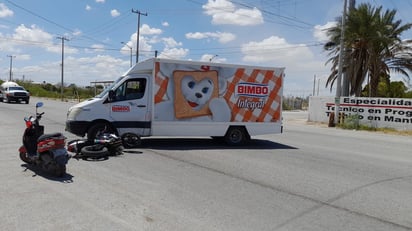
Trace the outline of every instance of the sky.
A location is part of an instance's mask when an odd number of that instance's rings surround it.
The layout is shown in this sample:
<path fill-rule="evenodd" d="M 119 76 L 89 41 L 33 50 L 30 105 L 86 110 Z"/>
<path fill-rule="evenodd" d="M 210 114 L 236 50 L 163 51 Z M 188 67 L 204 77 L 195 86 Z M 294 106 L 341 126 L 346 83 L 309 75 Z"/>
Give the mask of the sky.
<path fill-rule="evenodd" d="M 176 0 L 172 1 L 162 0 L 0 0 L 0 80 L 10 80 L 10 71 L 12 80 L 16 79 L 57 84 L 61 83 L 62 64 L 65 85 L 90 86 L 92 82 L 113 80 L 125 73 L 130 66 L 130 60 L 136 63 L 137 30 L 139 33 L 139 62 L 155 56 L 162 58 L 275 67 L 285 67 L 284 96 L 306 97 L 310 95 L 333 95 L 335 90 L 325 86 L 331 68 L 327 61 L 327 52 L 322 49 L 327 40 L 325 29 L 332 26 L 343 11 L 344 0 Z M 412 22 L 412 0 L 356 0 L 356 4 L 367 2 L 374 6 L 381 6 L 386 10 L 397 10 L 397 18 L 404 23 Z M 412 31 L 408 31 L 402 35 L 403 40 L 412 37 Z"/>

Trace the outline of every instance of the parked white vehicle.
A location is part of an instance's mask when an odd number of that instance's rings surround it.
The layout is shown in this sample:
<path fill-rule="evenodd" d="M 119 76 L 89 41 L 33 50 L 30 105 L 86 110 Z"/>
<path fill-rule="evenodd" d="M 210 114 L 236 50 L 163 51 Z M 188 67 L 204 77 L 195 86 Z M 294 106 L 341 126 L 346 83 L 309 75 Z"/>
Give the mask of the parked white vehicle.
<path fill-rule="evenodd" d="M 90 139 L 94 139 L 98 133 L 104 130 L 114 132 L 122 137 L 129 136 L 143 137 L 152 136 L 206 136 L 222 138 L 229 144 L 234 145 L 242 144 L 255 135 L 278 133 L 282 133 L 282 88 L 284 73 L 284 68 L 262 67 L 216 63 L 156 59 L 147 60 L 135 65 L 103 92 L 93 98 L 71 107 L 67 113 L 66 130 L 81 137 L 86 136 Z"/>
<path fill-rule="evenodd" d="M 29 102 L 30 98 L 30 94 L 24 87 L 20 86 L 16 83 L 14 82 L 8 81 L 1 84 L 0 89 L 0 101 L 3 102 L 20 102 L 24 101 L 27 105 Z"/>

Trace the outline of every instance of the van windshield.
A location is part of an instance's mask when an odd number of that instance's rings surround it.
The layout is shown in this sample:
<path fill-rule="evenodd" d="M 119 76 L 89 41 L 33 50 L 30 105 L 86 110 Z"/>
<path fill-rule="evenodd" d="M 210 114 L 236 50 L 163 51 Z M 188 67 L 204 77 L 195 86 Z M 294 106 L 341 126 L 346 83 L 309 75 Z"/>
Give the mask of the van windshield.
<path fill-rule="evenodd" d="M 123 76 L 121 77 L 120 77 L 110 85 L 104 89 L 101 93 L 95 96 L 95 98 L 101 98 L 105 95 L 111 90 L 112 90 L 115 85 L 117 85 L 117 83 L 118 83 L 125 77 Z"/>

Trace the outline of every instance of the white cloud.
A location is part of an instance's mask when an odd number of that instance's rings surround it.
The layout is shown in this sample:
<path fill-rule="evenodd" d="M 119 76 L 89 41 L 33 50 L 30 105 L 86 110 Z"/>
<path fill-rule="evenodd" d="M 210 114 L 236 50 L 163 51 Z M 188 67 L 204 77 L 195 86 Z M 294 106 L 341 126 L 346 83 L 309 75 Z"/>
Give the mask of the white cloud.
<path fill-rule="evenodd" d="M 235 7 L 234 4 L 229 1 L 225 0 L 208 0 L 208 3 L 202 6 L 203 9 L 206 10 L 206 14 L 211 15 L 219 14 L 222 13 L 233 12 L 235 11 Z"/>
<path fill-rule="evenodd" d="M 143 36 L 142 36 L 139 41 L 140 54 L 152 57 L 155 55 L 152 53 L 148 53 L 152 51 L 153 51 L 152 43 L 150 38 Z M 134 41 L 136 41 L 135 39 Z"/>
<path fill-rule="evenodd" d="M 154 43 L 151 38 L 149 38 L 140 34 L 139 45 L 139 60 L 141 55 L 142 56 L 153 57 L 154 55 L 155 54 L 151 53 L 153 50 L 152 44 Z M 137 33 L 135 33 L 131 35 L 130 39 L 127 43 L 127 45 L 131 47 L 132 47 L 133 55 L 135 55 L 136 49 L 136 39 Z M 127 47 L 127 46 L 123 46 L 121 50 L 119 51 L 123 54 L 130 54 L 130 48 Z"/>
<path fill-rule="evenodd" d="M 101 44 L 93 44 L 92 46 L 91 44 L 91 49 L 89 49 L 95 52 L 103 52 L 105 48 L 105 46 Z"/>
<path fill-rule="evenodd" d="M 51 42 L 53 38 L 54 37 L 50 34 L 36 27 L 36 25 L 32 25 L 31 27 L 27 27 L 23 24 L 22 24 L 15 29 L 15 33 L 12 38 L 19 40 L 23 40 L 35 42 Z"/>
<path fill-rule="evenodd" d="M 17 60 L 30 60 L 31 59 L 31 55 L 29 54 L 20 54 L 14 58 Z"/>
<path fill-rule="evenodd" d="M 197 32 L 193 33 L 188 33 L 185 35 L 187 39 L 207 39 L 209 38 L 216 39 L 221 43 L 226 43 L 234 40 L 236 37 L 234 34 L 225 32 L 203 32 L 205 33 L 200 32 Z"/>
<path fill-rule="evenodd" d="M 313 81 L 313 76 L 316 75 L 319 77 L 328 73 L 329 67 L 325 65 L 325 59 L 317 59 L 312 51 L 305 44 L 293 44 L 289 43 L 283 38 L 272 36 L 260 41 L 250 42 L 242 46 L 241 50 L 244 56 L 243 61 L 247 63 L 254 63 L 265 66 L 285 67 L 286 78 L 285 79 L 285 90 L 290 91 L 294 94 L 293 89 L 309 89 Z"/>
<path fill-rule="evenodd" d="M 162 41 L 163 41 L 166 48 L 174 48 L 180 46 L 182 46 L 182 43 L 181 42 L 177 42 L 174 38 L 170 37 L 166 38 L 163 38 Z"/>
<path fill-rule="evenodd" d="M 96 0 L 96 3 L 105 3 L 105 0 Z"/>
<path fill-rule="evenodd" d="M 4 3 L 0 3 L 0 18 L 4 18 L 13 16 L 14 14 L 14 12 L 7 7 Z"/>
<path fill-rule="evenodd" d="M 152 28 L 148 25 L 147 24 L 143 24 L 140 28 L 140 35 L 151 35 L 160 34 L 162 33 L 162 29 Z"/>
<path fill-rule="evenodd" d="M 143 39 L 143 45 L 146 45 L 145 49 L 151 51 L 153 51 L 153 47 L 148 45 L 157 43 L 162 42 L 164 47 L 162 51 L 159 51 L 158 57 L 162 58 L 177 59 L 181 59 L 185 58 L 188 54 L 190 50 L 180 47 L 183 45 L 182 42 L 177 42 L 173 37 L 157 38 L 156 36 L 151 38 L 150 39 L 142 36 L 140 41 L 142 41 L 142 37 Z M 146 54 L 147 57 L 152 57 L 155 55 L 151 52 Z M 142 50 L 144 49 L 141 44 L 140 46 Z"/>
<path fill-rule="evenodd" d="M 284 63 L 292 60 L 299 61 L 313 59 L 313 55 L 311 51 L 305 45 L 301 44 L 289 44 L 285 39 L 275 36 L 270 37 L 258 42 L 250 42 L 243 45 L 241 49 L 244 56 L 245 61 L 257 62 L 268 61 L 274 61 Z"/>
<path fill-rule="evenodd" d="M 82 34 L 82 33 L 79 29 L 75 29 L 72 34 L 72 35 L 77 36 L 83 35 Z"/>
<path fill-rule="evenodd" d="M 120 13 L 118 10 L 114 9 L 112 11 L 111 9 L 111 13 L 110 11 L 112 17 L 117 17 L 121 14 Z"/>
<path fill-rule="evenodd" d="M 250 9 L 237 9 L 234 4 L 227 0 L 208 0 L 208 3 L 202 6 L 202 7 L 207 15 L 212 15 L 212 24 L 225 24 L 245 26 L 263 24 L 263 16 L 260 10 L 256 8 Z"/>
<path fill-rule="evenodd" d="M 178 59 L 182 59 L 182 58 L 186 57 L 189 52 L 189 50 L 188 49 L 180 48 L 166 48 L 157 56 L 160 58 Z"/>
<path fill-rule="evenodd" d="M 162 26 L 167 27 L 169 26 L 169 23 L 165 21 L 166 22 L 162 22 Z"/>
<path fill-rule="evenodd" d="M 195 32 L 193 33 L 188 33 L 185 35 L 187 39 L 204 39 L 210 37 L 206 34 L 208 33 Z"/>
<path fill-rule="evenodd" d="M 313 36 L 319 41 L 324 42 L 329 40 L 326 33 L 327 29 L 331 28 L 332 27 L 336 26 L 337 23 L 335 22 L 328 22 L 324 25 L 317 25 L 314 27 Z"/>
<path fill-rule="evenodd" d="M 14 33 L 12 36 L 12 41 L 9 45 L 8 50 L 12 50 L 14 45 L 22 45 L 31 46 L 35 45 L 36 46 L 44 49 L 50 52 L 57 53 L 61 53 L 61 45 L 54 43 L 55 36 L 48 33 L 39 28 L 35 25 L 28 27 L 22 24 L 16 28 Z M 66 45 L 65 50 L 66 53 L 76 53 L 78 49 L 71 48 Z"/>
<path fill-rule="evenodd" d="M 155 48 L 159 52 L 158 57 L 178 59 L 184 58 L 188 55 L 189 51 L 188 49 L 181 48 L 183 42 L 177 42 L 174 38 L 170 37 L 159 37 L 156 35 L 162 31 L 158 29 L 149 29 L 147 26 L 147 34 L 150 30 L 152 32 L 148 35 L 154 34 L 154 36 L 142 36 L 142 32 L 140 35 L 139 44 L 139 61 L 144 57 L 149 58 L 154 57 L 155 53 Z M 131 47 L 132 47 L 133 51 L 133 55 L 135 55 L 136 47 L 136 32 L 130 37 L 130 41 L 126 44 Z M 124 45 L 120 51 L 124 56 L 130 54 L 130 48 Z M 156 48 L 152 47 L 156 44 Z"/>
<path fill-rule="evenodd" d="M 89 86 L 91 81 L 113 81 L 122 74 L 129 66 L 129 60 L 126 60 L 106 55 L 95 55 L 97 56 L 92 56 L 80 58 L 69 56 L 65 57 L 64 64 L 64 83 L 66 86 L 73 83 L 79 86 Z M 52 84 L 59 84 L 61 80 L 60 76 L 61 74 L 61 59 L 51 62 L 47 62 L 37 65 L 27 66 L 20 68 L 18 67 L 14 68 L 17 77 L 19 73 L 24 73 L 26 80 L 37 82 L 41 82 L 45 81 Z M 21 54 L 15 58 L 22 60 Z"/>
<path fill-rule="evenodd" d="M 90 5 L 86 5 L 85 9 L 88 11 L 90 11 L 92 9 Z"/>

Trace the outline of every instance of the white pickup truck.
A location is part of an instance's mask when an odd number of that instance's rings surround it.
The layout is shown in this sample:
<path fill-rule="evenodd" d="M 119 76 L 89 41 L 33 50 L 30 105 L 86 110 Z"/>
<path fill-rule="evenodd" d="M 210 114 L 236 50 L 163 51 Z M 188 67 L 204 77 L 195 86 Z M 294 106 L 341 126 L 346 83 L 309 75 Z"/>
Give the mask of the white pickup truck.
<path fill-rule="evenodd" d="M 12 101 L 16 102 L 20 102 L 24 101 L 27 105 L 29 102 L 30 98 L 30 94 L 24 87 L 20 86 L 16 83 L 14 82 L 8 81 L 1 84 L 0 89 L 0 101 L 3 102 L 12 102 Z"/>

